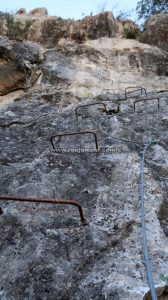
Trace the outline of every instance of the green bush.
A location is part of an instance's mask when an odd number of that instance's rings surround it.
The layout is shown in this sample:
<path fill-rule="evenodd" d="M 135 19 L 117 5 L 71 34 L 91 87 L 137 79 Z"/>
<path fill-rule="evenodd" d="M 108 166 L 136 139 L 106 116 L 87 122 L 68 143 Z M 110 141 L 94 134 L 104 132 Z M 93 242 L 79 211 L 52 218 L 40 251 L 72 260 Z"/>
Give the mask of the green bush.
<path fill-rule="evenodd" d="M 32 21 L 30 20 L 26 20 L 24 23 L 19 20 L 16 20 L 12 14 L 0 12 L 0 34 L 3 35 L 5 31 L 5 35 L 10 39 L 12 40 L 21 41 L 28 38 L 28 36 L 29 30 L 32 24 Z M 5 30 L 4 29 L 5 26 Z"/>
<path fill-rule="evenodd" d="M 9 13 L 5 13 L 0 11 L 0 35 L 4 35 L 5 31 L 5 25 L 4 27 L 5 23 L 4 25 L 7 16 L 8 14 Z"/>

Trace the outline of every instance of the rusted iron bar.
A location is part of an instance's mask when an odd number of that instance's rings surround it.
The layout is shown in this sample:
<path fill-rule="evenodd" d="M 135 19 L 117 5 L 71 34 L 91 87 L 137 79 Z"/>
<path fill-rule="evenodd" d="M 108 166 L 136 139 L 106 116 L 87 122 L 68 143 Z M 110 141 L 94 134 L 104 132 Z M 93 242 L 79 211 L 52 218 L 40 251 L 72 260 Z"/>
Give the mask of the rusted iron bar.
<path fill-rule="evenodd" d="M 78 207 L 79 212 L 82 224 L 85 225 L 87 224 L 86 219 L 85 219 L 82 207 L 78 201 L 68 200 L 67 201 L 63 200 L 55 200 L 49 199 L 31 198 L 24 198 L 20 197 L 10 196 L 1 195 L 0 198 L 0 200 L 7 201 L 13 201 L 37 203 L 41 203 L 56 204 L 61 204 L 70 205 Z"/>
<path fill-rule="evenodd" d="M 125 90 L 125 99 L 127 99 L 127 95 L 133 93 L 138 92 L 136 91 L 141 91 L 141 95 L 143 95 L 143 91 L 144 91 L 146 96 L 147 96 L 147 92 L 146 89 L 140 86 L 135 86 L 137 87 L 127 87 Z M 131 89 L 133 90 L 131 91 L 127 91 L 127 90 Z"/>
<path fill-rule="evenodd" d="M 127 95 L 133 93 L 140 91 L 141 91 L 141 95 L 143 95 L 143 91 L 144 91 L 146 96 L 147 96 L 147 93 L 145 88 L 140 88 L 133 90 L 129 92 L 126 92 L 125 95 L 125 99 L 129 98 L 127 96 Z"/>
<path fill-rule="evenodd" d="M 83 131 L 79 132 L 75 132 L 65 133 L 58 134 L 54 136 L 53 135 L 50 139 L 50 141 L 52 145 L 53 149 L 55 149 L 55 148 L 54 144 L 53 139 L 57 137 L 68 136 L 79 135 L 88 134 L 92 134 L 94 136 L 96 149 L 98 150 L 98 141 L 97 134 L 95 132 L 91 131 Z"/>
<path fill-rule="evenodd" d="M 102 92 L 102 94 L 106 93 L 111 94 L 113 94 L 111 93 L 115 94 L 115 89 L 103 89 Z M 111 92 L 110 93 L 110 91 L 111 91 Z"/>
<path fill-rule="evenodd" d="M 104 108 L 105 112 L 107 112 L 106 105 L 107 104 L 96 102 L 98 103 L 92 103 L 84 105 L 81 105 L 79 106 L 75 109 L 76 119 L 78 123 L 78 112 L 79 108 L 90 107 L 88 106 L 102 105 Z"/>
<path fill-rule="evenodd" d="M 158 110 L 160 107 L 160 98 L 150 98 L 146 99 L 139 99 L 134 102 L 134 110 L 135 112 L 136 104 L 136 103 L 144 101 L 148 101 L 152 100 L 150 101 L 157 100 L 158 102 Z"/>

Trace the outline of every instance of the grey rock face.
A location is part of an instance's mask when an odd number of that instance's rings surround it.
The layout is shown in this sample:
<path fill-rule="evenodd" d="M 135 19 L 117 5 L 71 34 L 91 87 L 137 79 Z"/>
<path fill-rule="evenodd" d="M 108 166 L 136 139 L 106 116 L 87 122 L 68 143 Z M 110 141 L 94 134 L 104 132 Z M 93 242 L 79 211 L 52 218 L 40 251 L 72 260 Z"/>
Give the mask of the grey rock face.
<path fill-rule="evenodd" d="M 38 46 L 30 42 L 26 41 L 22 43 L 9 41 L 8 39 L 0 38 L 0 62 L 1 60 L 0 69 L 0 95 L 4 95 L 12 91 L 19 89 L 25 89 L 31 86 L 37 79 L 40 73 L 38 68 L 39 58 L 39 50 Z"/>
<path fill-rule="evenodd" d="M 168 241 L 167 202 L 168 152 L 167 111 L 168 93 L 159 91 L 167 88 L 167 53 L 155 47 L 128 40 L 103 38 L 98 40 L 89 41 L 82 45 L 72 44 L 61 45 L 45 51 L 45 61 L 39 64 L 43 71 L 43 86 L 26 92 L 24 96 L 0 111 L 0 195 L 11 195 L 21 197 L 36 197 L 79 201 L 83 208 L 88 225 L 83 228 L 77 209 L 66 205 L 35 204 L 6 201 L 0 201 L 0 247 L 1 251 L 0 262 L 0 300 L 38 299 L 79 300 L 103 299 L 112 300 L 141 300 L 149 290 L 147 282 L 143 251 L 140 208 L 140 164 L 143 147 L 151 139 L 158 142 L 147 151 L 145 162 L 145 203 L 148 244 L 153 275 L 156 286 L 163 285 L 160 275 L 167 274 L 168 264 Z M 16 43 L 3 38 L 0 42 L 1 68 L 1 92 L 25 87 L 25 78 L 33 82 L 36 78 L 40 52 L 38 47 L 30 42 Z M 73 132 L 93 131 L 97 134 L 99 149 L 97 153 L 94 138 L 91 134 L 60 137 L 53 140 L 57 152 L 52 148 L 51 137 L 61 133 Z M 125 100 L 124 91 L 126 87 L 138 85 L 147 88 L 147 97 L 154 100 L 137 102 L 134 108 L 134 101 L 139 99 L 144 100 L 145 96 L 139 91 L 132 94 Z M 94 102 L 99 104 L 85 108 L 80 107 L 78 111 L 78 123 L 76 122 L 75 107 Z M 100 128 L 100 122 L 111 116 Z M 106 105 L 107 117 L 103 106 L 102 102 Z M 158 96 L 160 100 L 160 109 L 158 103 Z"/>
<path fill-rule="evenodd" d="M 39 60 L 39 49 L 38 45 L 29 41 L 23 41 L 25 42 L 20 42 L 14 43 L 13 48 L 12 50 L 19 56 L 24 60 L 28 61 L 32 64 L 38 64 Z"/>
<path fill-rule="evenodd" d="M 74 108 L 79 105 L 97 101 L 97 99 L 81 100 L 75 103 L 73 96 L 70 103 L 65 101 L 66 93 L 51 86 L 47 89 L 29 93 L 19 101 L 10 105 L 1 111 L 0 123 L 1 145 L 0 160 L 0 194 L 20 196 L 78 200 L 83 207 L 89 225 L 82 228 L 77 210 L 66 206 L 60 206 L 11 202 L 1 202 L 3 213 L 0 217 L 0 246 L 1 252 L 0 261 L 1 285 L 0 293 L 1 299 L 7 300 L 50 299 L 85 300 L 96 299 L 141 300 L 148 290 L 142 245 L 139 190 L 140 186 L 140 158 L 143 145 L 151 138 L 160 142 L 150 148 L 146 155 L 145 172 L 145 199 L 147 234 L 153 275 L 156 285 L 163 285 L 159 274 L 167 274 L 168 264 L 167 222 L 163 207 L 167 201 L 168 136 L 166 123 L 168 94 L 160 92 L 160 111 L 154 101 L 150 101 L 146 108 L 143 102 L 136 105 L 136 113 L 133 109 L 134 98 L 122 101 L 120 109 L 129 113 L 117 115 L 107 121 L 102 128 L 114 138 L 109 138 L 106 134 L 99 130 L 99 123 L 107 117 L 101 106 L 79 111 L 79 124 L 76 123 Z M 50 141 L 51 136 L 62 132 L 77 131 L 92 130 L 97 131 L 99 146 L 102 150 L 98 153 L 57 153 L 53 151 Z M 88 135 L 81 137 L 65 137 L 54 141 L 56 147 L 72 149 L 95 149 L 94 139 Z M 104 98 L 109 110 L 114 105 L 113 101 L 107 103 Z M 131 144 L 132 139 L 139 144 Z M 123 142 L 115 137 L 127 140 Z"/>

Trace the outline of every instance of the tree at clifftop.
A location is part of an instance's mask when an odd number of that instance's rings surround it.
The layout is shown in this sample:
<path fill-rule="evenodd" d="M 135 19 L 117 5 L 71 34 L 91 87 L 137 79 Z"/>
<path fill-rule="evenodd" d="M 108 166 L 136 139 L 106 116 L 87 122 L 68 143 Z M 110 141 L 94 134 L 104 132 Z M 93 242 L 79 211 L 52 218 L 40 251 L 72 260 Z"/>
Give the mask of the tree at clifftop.
<path fill-rule="evenodd" d="M 160 13 L 168 13 L 168 0 L 140 0 L 137 5 L 137 7 L 136 9 L 139 19 L 143 18 L 146 19 L 151 15 L 157 14 Z"/>

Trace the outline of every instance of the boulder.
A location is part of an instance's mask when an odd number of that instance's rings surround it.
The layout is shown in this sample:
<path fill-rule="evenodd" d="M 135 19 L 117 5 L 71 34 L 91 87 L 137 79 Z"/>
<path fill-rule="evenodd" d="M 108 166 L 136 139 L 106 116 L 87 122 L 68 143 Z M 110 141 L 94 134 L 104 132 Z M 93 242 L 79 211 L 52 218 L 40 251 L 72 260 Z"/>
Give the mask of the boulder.
<path fill-rule="evenodd" d="M 42 7 L 43 8 L 38 8 L 34 9 L 29 12 L 29 15 L 37 17 L 43 17 L 48 15 L 48 12 L 46 8 Z"/>
<path fill-rule="evenodd" d="M 157 295 L 158 299 L 159 300 L 168 300 L 168 287 L 166 286 L 162 287 L 158 287 L 156 290 Z M 142 299 L 145 300 L 152 300 L 152 297 L 150 291 L 145 295 L 146 296 Z"/>
<path fill-rule="evenodd" d="M 85 17 L 81 20 L 65 19 L 58 17 L 47 16 L 47 12 L 45 8 L 42 9 L 36 9 L 23 16 L 20 14 L 15 15 L 15 19 L 21 21 L 24 25 L 25 21 L 32 21 L 31 27 L 28 31 L 28 39 L 34 42 L 37 42 L 48 48 L 54 47 L 56 45 L 64 41 L 64 43 L 71 42 L 80 44 L 84 42 L 89 39 L 96 39 L 102 37 L 117 37 L 120 31 L 119 29 L 120 25 L 118 21 L 117 22 L 111 12 L 106 12 L 93 16 L 89 16 Z"/>
<path fill-rule="evenodd" d="M 26 13 L 26 9 L 22 8 L 20 8 L 17 12 L 16 14 L 19 15 L 25 15 Z"/>
<path fill-rule="evenodd" d="M 140 36 L 140 41 L 144 43 L 147 43 L 151 45 L 155 45 L 160 48 L 166 51 L 168 51 L 168 14 L 156 14 L 158 15 L 150 16 L 145 25 L 145 29 L 143 33 Z"/>
<path fill-rule="evenodd" d="M 33 64 L 37 63 L 39 59 L 39 46 L 38 48 L 37 44 L 33 43 L 30 41 L 25 41 L 23 42 L 18 42 L 13 44 L 13 51 L 22 57 L 23 59 L 28 61 Z"/>
<path fill-rule="evenodd" d="M 139 27 L 136 23 L 131 20 L 122 20 L 120 21 L 119 21 L 121 28 L 121 33 L 122 37 L 130 39 L 137 39 L 139 37 L 140 33 L 141 32 Z"/>
<path fill-rule="evenodd" d="M 81 20 L 76 21 L 69 19 L 65 20 L 60 18 L 51 17 L 44 20 L 41 24 L 41 36 L 39 40 L 43 45 L 47 45 L 47 47 L 51 47 L 59 43 L 59 41 L 63 39 L 73 41 L 77 43 L 82 43 L 89 39 L 96 39 L 102 37 L 117 37 L 119 30 L 118 22 L 116 22 L 112 13 L 110 12 L 106 12 L 95 16 L 86 17 Z"/>
<path fill-rule="evenodd" d="M 39 76 L 41 72 L 39 70 L 38 65 L 38 46 L 32 43 L 27 41 L 22 43 L 16 42 L 12 42 L 7 39 L 1 38 L 0 41 L 0 94 L 1 96 L 18 89 L 25 89 L 29 87 L 36 81 Z"/>

